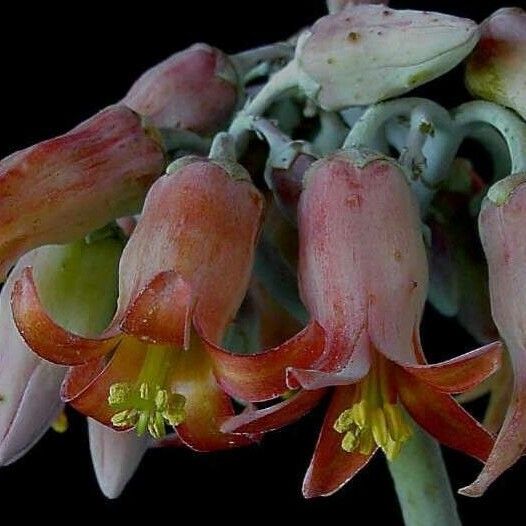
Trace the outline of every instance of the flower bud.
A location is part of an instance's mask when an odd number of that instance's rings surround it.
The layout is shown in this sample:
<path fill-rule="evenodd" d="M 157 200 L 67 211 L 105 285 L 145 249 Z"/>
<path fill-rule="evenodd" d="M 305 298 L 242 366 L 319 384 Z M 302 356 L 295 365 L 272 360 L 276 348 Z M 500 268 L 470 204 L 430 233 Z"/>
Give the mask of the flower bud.
<path fill-rule="evenodd" d="M 470 20 L 438 13 L 403 10 L 398 11 L 379 5 L 360 5 L 348 7 L 342 11 L 322 18 L 300 38 L 296 52 L 300 87 L 325 110 L 339 110 L 354 105 L 366 105 L 400 95 L 438 77 L 456 66 L 474 47 L 478 38 L 477 25 Z"/>
<path fill-rule="evenodd" d="M 482 24 L 481 39 L 468 61 L 466 71 L 466 84 L 471 93 L 481 98 L 507 106 L 518 112 L 522 117 L 526 119 L 526 11 L 518 8 L 503 8 L 494 13 Z"/>
<path fill-rule="evenodd" d="M 204 44 L 197 44 L 187 49 L 175 54 L 146 72 L 135 82 L 122 102 L 140 114 L 148 117 L 156 127 L 180 128 L 208 136 L 223 127 L 231 117 L 238 103 L 238 77 L 235 69 L 228 56 L 217 49 Z"/>
<path fill-rule="evenodd" d="M 0 269 L 0 280 L 4 276 L 16 259 L 29 250 L 45 244 L 72 242 L 116 218 L 138 212 L 149 186 L 163 172 L 164 156 L 160 146 L 143 127 L 139 116 L 124 106 L 113 106 L 104 110 L 65 135 L 48 140 L 13 154 L 0 162 Z"/>

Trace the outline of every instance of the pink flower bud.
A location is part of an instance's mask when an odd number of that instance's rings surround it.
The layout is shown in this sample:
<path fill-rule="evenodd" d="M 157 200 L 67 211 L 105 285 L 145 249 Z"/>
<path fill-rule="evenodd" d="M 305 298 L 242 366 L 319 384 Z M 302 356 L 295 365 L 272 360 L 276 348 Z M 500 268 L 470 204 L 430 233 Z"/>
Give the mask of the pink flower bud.
<path fill-rule="evenodd" d="M 212 134 L 226 124 L 232 115 L 237 105 L 239 91 L 237 73 L 228 56 L 217 49 L 204 44 L 197 44 L 185 50 L 175 54 L 143 74 L 134 84 L 122 102 L 140 114 L 148 117 L 156 127 L 180 128 L 206 135 Z"/>
<path fill-rule="evenodd" d="M 478 97 L 510 107 L 526 118 L 526 11 L 518 8 L 503 8 L 491 15 L 482 25 L 481 39 L 470 58 L 467 65 L 466 74 L 466 83 L 469 90 Z"/>
<path fill-rule="evenodd" d="M 397 11 L 380 5 L 360 5 L 349 7 L 338 13 L 322 18 L 299 39 L 296 55 L 300 76 L 300 85 L 323 109 L 338 110 L 349 106 L 369 104 L 400 95 L 438 77 L 456 66 L 474 47 L 478 39 L 477 25 L 470 20 L 438 13 L 404 10 Z"/>
<path fill-rule="evenodd" d="M 48 140 L 13 154 L 0 162 L 0 279 L 4 276 L 16 259 L 32 248 L 46 244 L 71 242 L 106 224 L 113 219 L 137 212 L 150 185 L 162 172 L 165 164 L 162 148 L 142 125 L 140 117 L 124 106 L 113 106 L 104 110 L 65 135 Z"/>

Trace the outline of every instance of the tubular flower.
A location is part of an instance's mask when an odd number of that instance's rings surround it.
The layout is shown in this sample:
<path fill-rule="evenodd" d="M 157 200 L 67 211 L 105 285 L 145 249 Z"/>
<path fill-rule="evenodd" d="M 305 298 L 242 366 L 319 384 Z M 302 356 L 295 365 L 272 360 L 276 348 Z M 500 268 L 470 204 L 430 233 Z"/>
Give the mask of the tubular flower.
<path fill-rule="evenodd" d="M 147 429 L 154 438 L 165 436 L 165 424 L 176 426 L 179 437 L 195 450 L 213 450 L 248 443 L 253 437 L 223 434 L 218 430 L 222 422 L 234 413 L 229 398 L 218 385 L 202 338 L 218 343 L 241 302 L 248 285 L 264 201 L 241 166 L 211 160 L 188 157 L 179 161 L 170 172 L 153 185 L 146 199 L 142 215 L 126 246 L 121 259 L 118 308 L 113 321 L 105 332 L 97 339 L 82 338 L 58 327 L 42 308 L 33 282 L 31 269 L 26 269 L 14 289 L 12 300 L 15 319 L 21 334 L 32 349 L 51 362 L 73 365 L 63 385 L 62 398 L 87 416 L 120 430 L 134 428 L 141 436 Z"/>
<path fill-rule="evenodd" d="M 33 248 L 46 244 L 72 242 L 116 218 L 138 212 L 148 189 L 154 180 L 161 175 L 165 164 L 163 151 L 159 143 L 143 125 L 140 116 L 124 106 L 114 106 L 104 110 L 65 135 L 45 141 L 9 156 L 0 162 L 0 279 L 4 278 L 8 270 L 21 255 Z"/>
<path fill-rule="evenodd" d="M 351 151 L 337 153 L 313 164 L 306 174 L 298 213 L 300 236 L 299 276 L 303 300 L 313 320 L 325 330 L 324 345 L 312 352 L 308 366 L 297 364 L 305 358 L 284 351 L 237 359 L 237 367 L 222 371 L 223 386 L 233 394 L 242 393 L 245 398 L 254 401 L 266 399 L 275 393 L 275 386 L 302 389 L 294 396 L 276 406 L 237 417 L 224 427 L 231 430 L 261 432 L 296 417 L 294 403 L 300 411 L 310 393 L 322 394 L 327 387 L 336 386 L 303 488 L 306 497 L 332 494 L 356 474 L 379 448 L 392 460 L 412 434 L 405 413 L 441 442 L 485 461 L 493 444 L 492 438 L 450 395 L 470 389 L 495 371 L 500 363 L 500 344 L 493 344 L 441 364 L 426 365 L 419 341 L 419 327 L 427 291 L 427 265 L 417 206 L 402 171 L 394 161 L 364 152 Z M 262 379 L 266 368 L 270 377 L 258 384 L 250 375 L 252 366 Z M 285 383 L 285 367 L 289 375 Z M 246 366 L 238 365 L 244 359 Z"/>
<path fill-rule="evenodd" d="M 181 128 L 201 134 L 209 135 L 220 129 L 230 119 L 238 104 L 239 90 L 239 82 L 236 70 L 228 56 L 219 50 L 204 44 L 196 44 L 185 50 L 179 52 L 147 71 L 136 81 L 122 101 L 126 105 L 140 114 L 148 117 L 156 127 Z"/>
<path fill-rule="evenodd" d="M 500 181 L 491 187 L 483 203 L 479 219 L 480 235 L 488 263 L 492 314 L 498 329 L 509 351 L 514 375 L 514 386 L 506 416 L 492 452 L 483 470 L 475 482 L 460 492 L 466 495 L 479 497 L 495 479 L 518 460 L 524 452 L 526 441 L 526 352 L 523 335 L 525 330 L 524 311 L 524 301 L 526 297 L 526 283 L 520 273 L 526 262 L 526 255 L 524 244 L 520 242 L 525 225 L 526 177 L 522 174 L 509 177 Z"/>
<path fill-rule="evenodd" d="M 59 414 L 62 404 L 60 397 L 60 385 L 66 373 L 66 368 L 46 362 L 32 352 L 20 336 L 13 320 L 10 305 L 10 298 L 13 287 L 25 268 L 29 265 L 33 268 L 36 285 L 45 307 L 65 326 L 86 335 L 98 334 L 112 318 L 116 302 L 117 269 L 122 243 L 117 239 L 106 237 L 90 242 L 81 241 L 65 246 L 45 246 L 32 251 L 21 259 L 11 273 L 0 294 L 0 332 L 2 336 L 2 346 L 0 353 L 0 464 L 7 464 L 14 461 L 34 445 Z"/>
<path fill-rule="evenodd" d="M 510 107 L 526 119 L 526 92 L 524 88 L 526 80 L 526 11 L 519 8 L 504 8 L 498 10 L 483 22 L 480 41 L 468 61 L 466 71 L 466 85 L 473 95 Z"/>

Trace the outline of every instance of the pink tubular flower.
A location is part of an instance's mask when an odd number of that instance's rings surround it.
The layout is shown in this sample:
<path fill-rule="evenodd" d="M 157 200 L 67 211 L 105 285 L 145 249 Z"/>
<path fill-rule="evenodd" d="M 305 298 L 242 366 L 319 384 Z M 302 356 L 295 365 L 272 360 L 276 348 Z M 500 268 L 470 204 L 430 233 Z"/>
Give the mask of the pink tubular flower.
<path fill-rule="evenodd" d="M 209 135 L 220 129 L 231 117 L 238 103 L 239 90 L 236 70 L 228 56 L 217 49 L 204 44 L 197 44 L 175 54 L 146 72 L 135 83 L 121 102 L 141 114 L 148 117 L 156 127 L 180 128 L 200 134 Z"/>
<path fill-rule="evenodd" d="M 254 437 L 220 433 L 220 424 L 234 413 L 229 398 L 219 387 L 202 338 L 218 343 L 242 301 L 249 281 L 255 245 L 262 217 L 263 199 L 241 166 L 230 163 L 190 157 L 180 160 L 170 173 L 156 182 L 148 194 L 141 217 L 126 246 L 121 259 L 118 310 L 110 327 L 97 339 L 82 338 L 56 326 L 43 309 L 34 286 L 30 268 L 26 269 L 13 291 L 13 309 L 16 322 L 23 337 L 33 350 L 48 360 L 72 366 L 63 386 L 63 399 L 80 411 L 104 424 L 123 430 L 135 427 L 140 435 L 147 429 L 156 439 L 164 436 L 166 423 L 175 426 L 182 441 L 194 449 L 204 451 L 232 447 L 250 442 Z"/>
<path fill-rule="evenodd" d="M 526 441 L 526 350 L 524 338 L 525 325 L 524 310 L 526 295 L 526 283 L 521 274 L 526 264 L 526 248 L 522 240 L 526 222 L 526 177 L 522 174 L 509 177 L 493 185 L 484 201 L 479 218 L 480 235 L 488 263 L 489 271 L 491 303 L 493 318 L 510 354 L 514 375 L 514 389 L 506 416 L 492 452 L 483 470 L 475 482 L 460 491 L 463 495 L 480 496 L 494 480 L 519 459 L 524 452 Z"/>
<path fill-rule="evenodd" d="M 161 175 L 165 164 L 163 151 L 160 145 L 144 127 L 139 116 L 124 106 L 114 106 L 106 109 L 62 136 L 48 140 L 11 155 L 0 162 L 0 279 L 4 278 L 8 270 L 21 255 L 31 249 L 45 244 L 64 243 L 76 240 L 116 218 L 138 212 L 148 189 L 154 180 Z"/>
<path fill-rule="evenodd" d="M 495 371 L 500 363 L 501 347 L 495 343 L 444 363 L 426 365 L 419 341 L 419 328 L 427 290 L 427 264 L 417 206 L 402 171 L 394 161 L 366 152 L 342 151 L 313 164 L 306 174 L 298 213 L 300 237 L 299 277 L 303 300 L 315 323 L 324 328 L 325 340 L 321 346 L 314 343 L 316 334 L 306 341 L 307 352 L 293 354 L 288 346 L 252 357 L 230 357 L 232 363 L 219 359 L 221 384 L 232 394 L 254 401 L 268 399 L 288 388 L 301 390 L 289 399 L 269 408 L 238 416 L 223 427 L 230 430 L 260 432 L 277 427 L 295 418 L 330 386 L 336 386 L 303 488 L 306 497 L 332 494 L 364 467 L 377 449 L 381 448 L 389 458 L 394 458 L 411 435 L 404 411 L 440 442 L 485 461 L 493 444 L 492 438 L 450 395 L 470 389 Z M 305 364 L 307 353 L 311 362 Z"/>

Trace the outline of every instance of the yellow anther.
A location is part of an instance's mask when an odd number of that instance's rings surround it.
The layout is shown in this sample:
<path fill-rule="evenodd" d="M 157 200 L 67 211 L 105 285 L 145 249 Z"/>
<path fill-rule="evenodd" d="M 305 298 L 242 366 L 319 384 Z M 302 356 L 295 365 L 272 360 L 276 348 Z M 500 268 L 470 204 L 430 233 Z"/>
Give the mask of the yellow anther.
<path fill-rule="evenodd" d="M 55 432 L 60 433 L 64 433 L 68 428 L 68 420 L 66 415 L 64 411 L 61 411 L 61 412 L 51 425 L 51 427 Z"/>
<path fill-rule="evenodd" d="M 344 433 L 351 429 L 355 425 L 354 414 L 352 409 L 347 409 L 340 414 L 338 418 L 335 422 L 333 428 L 339 433 Z"/>
<path fill-rule="evenodd" d="M 347 431 L 345 434 L 341 444 L 342 449 L 347 452 L 351 452 L 355 450 L 357 446 L 359 438 L 357 433 L 352 431 Z"/>
<path fill-rule="evenodd" d="M 163 417 L 167 420 L 169 424 L 173 426 L 177 426 L 185 420 L 186 415 L 185 408 L 186 400 L 184 396 L 177 394 L 171 394 L 168 399 L 167 403 L 166 408 L 163 412 Z"/>
<path fill-rule="evenodd" d="M 140 398 L 144 400 L 149 400 L 150 389 L 148 383 L 141 383 L 139 390 Z"/>
<path fill-rule="evenodd" d="M 357 448 L 359 453 L 363 455 L 370 455 L 375 448 L 375 442 L 371 430 L 368 428 L 363 430 L 360 434 L 359 441 Z"/>
<path fill-rule="evenodd" d="M 379 360 L 366 378 L 357 386 L 351 407 L 343 411 L 335 421 L 333 427 L 335 431 L 344 435 L 341 444 L 342 449 L 348 452 L 358 452 L 364 455 L 369 455 L 379 446 L 390 460 L 394 459 L 399 453 L 403 444 L 411 435 L 411 429 L 405 419 L 401 407 L 396 403 L 392 403 L 392 392 L 389 388 L 386 365 Z"/>
<path fill-rule="evenodd" d="M 403 442 L 399 441 L 394 441 L 390 439 L 383 448 L 382 448 L 388 460 L 391 461 L 397 457 L 401 450 Z"/>
<path fill-rule="evenodd" d="M 380 408 L 374 408 L 371 413 L 371 429 L 374 440 L 383 450 L 387 443 L 390 438 L 387 427 L 386 420 L 383 410 Z"/>
<path fill-rule="evenodd" d="M 127 409 L 129 410 L 124 410 L 117 413 L 112 417 L 111 421 L 114 426 L 119 427 L 126 427 L 133 426 L 136 424 L 138 417 L 138 412 L 133 409 Z"/>
<path fill-rule="evenodd" d="M 369 419 L 369 405 L 366 399 L 362 399 L 362 400 L 353 406 L 351 410 L 353 413 L 354 421 L 359 428 L 363 430 L 366 426 Z"/>
<path fill-rule="evenodd" d="M 113 406 L 126 403 L 129 400 L 133 390 L 133 386 L 131 384 L 124 382 L 120 382 L 111 385 L 109 390 L 108 403 Z"/>

